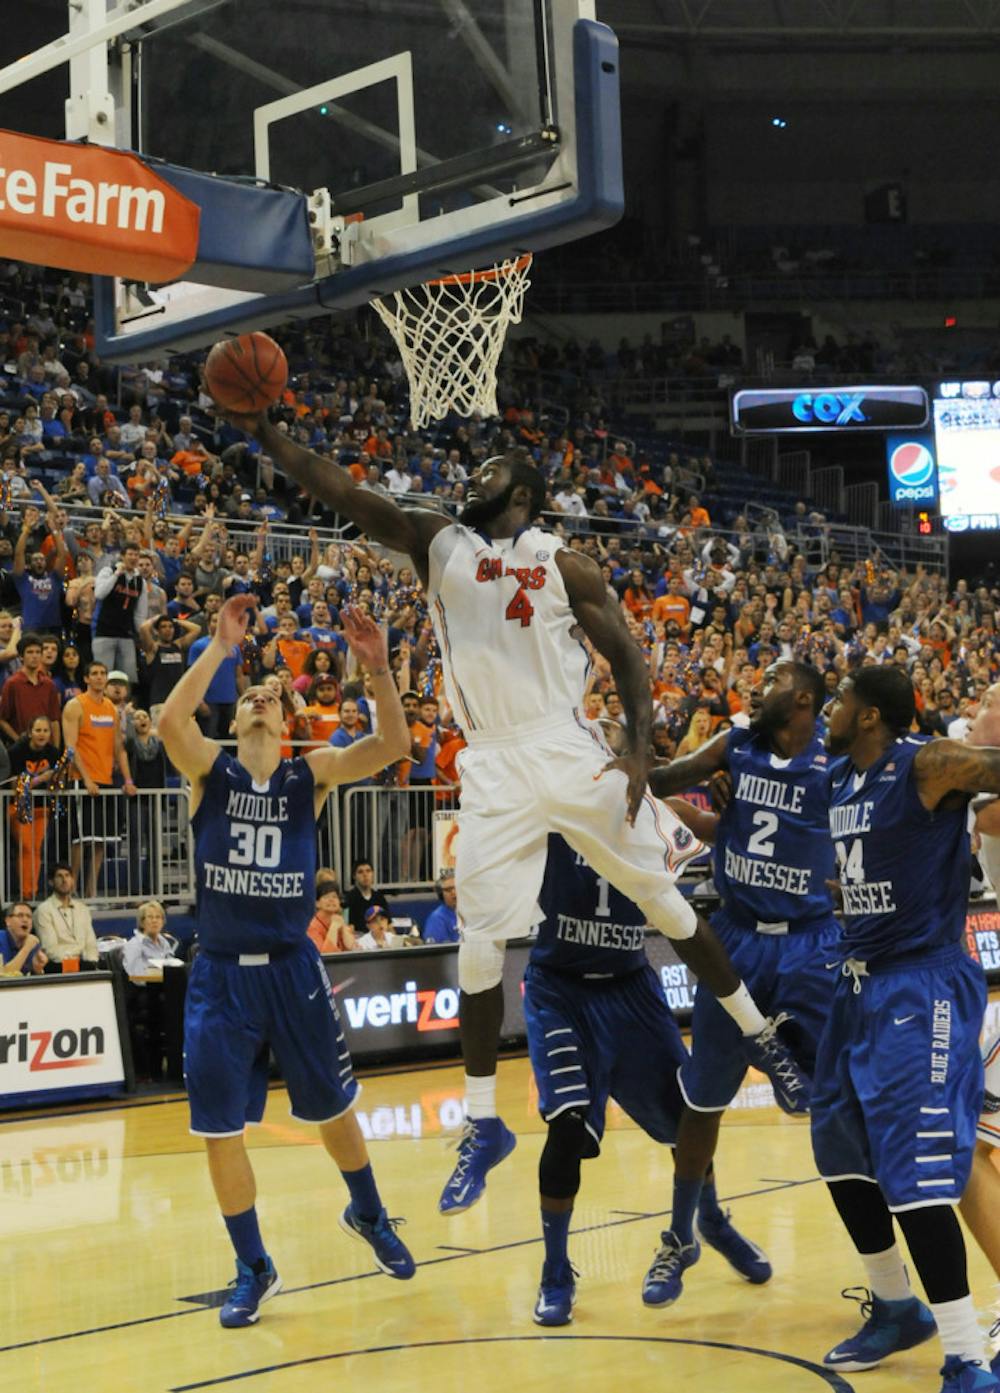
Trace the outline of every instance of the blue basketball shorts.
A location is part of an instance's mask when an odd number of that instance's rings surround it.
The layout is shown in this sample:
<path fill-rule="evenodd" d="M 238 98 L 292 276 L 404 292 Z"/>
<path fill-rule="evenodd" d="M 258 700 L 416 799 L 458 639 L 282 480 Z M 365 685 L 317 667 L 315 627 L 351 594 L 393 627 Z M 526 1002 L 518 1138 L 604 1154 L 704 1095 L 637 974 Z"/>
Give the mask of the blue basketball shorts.
<path fill-rule="evenodd" d="M 201 951 L 192 966 L 185 1006 L 185 1076 L 193 1135 L 229 1136 L 242 1134 L 245 1124 L 261 1122 L 266 1102 L 269 1048 L 275 1053 L 288 1091 L 293 1118 L 315 1124 L 332 1121 L 351 1107 L 359 1092 L 331 986 L 318 952 L 310 939 L 264 964 L 242 965 L 236 960 Z"/>
<path fill-rule="evenodd" d="M 792 1018 L 780 1030 L 801 1068 L 811 1076 L 815 1065 L 816 1051 L 832 1001 L 836 978 L 832 965 L 838 960 L 839 927 L 832 921 L 817 931 L 769 935 L 738 926 L 721 909 L 711 919 L 712 926 L 761 1011 L 769 1017 L 784 1012 Z M 692 1019 L 692 1052 L 681 1072 L 681 1088 L 686 1104 L 698 1111 L 720 1111 L 728 1107 L 739 1090 L 747 1069 L 743 1032 L 710 992 L 697 990 Z"/>
<path fill-rule="evenodd" d="M 820 1043 L 813 1085 L 811 1116 L 813 1150 L 819 1174 L 826 1180 L 859 1179 L 876 1181 L 892 1211 L 960 1201 L 968 1180 L 983 1097 L 983 1068 L 979 1040 L 987 994 L 982 970 L 956 946 L 928 954 L 925 962 L 876 968 L 869 976 L 839 978 L 828 1023 Z"/>
<path fill-rule="evenodd" d="M 682 1103 L 677 1083 L 678 1068 L 687 1056 L 678 1027 L 666 1003 L 655 972 L 649 965 L 623 978 L 581 979 L 529 964 L 525 977 L 524 1006 L 529 1054 L 539 1094 L 539 1111 L 547 1123 L 571 1107 L 584 1113 L 588 1129 L 599 1144 L 603 1134 L 609 1095 L 654 1141 L 673 1144 Z"/>

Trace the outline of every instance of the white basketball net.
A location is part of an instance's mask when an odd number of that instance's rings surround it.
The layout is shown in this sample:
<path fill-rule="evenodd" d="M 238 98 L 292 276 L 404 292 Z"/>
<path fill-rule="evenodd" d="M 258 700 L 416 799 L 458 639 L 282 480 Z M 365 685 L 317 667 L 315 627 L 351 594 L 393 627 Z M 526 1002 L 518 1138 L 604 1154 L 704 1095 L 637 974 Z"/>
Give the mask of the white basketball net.
<path fill-rule="evenodd" d="M 520 323 L 532 259 L 529 254 L 497 264 L 491 268 L 448 277 L 394 292 L 390 298 L 374 298 L 372 305 L 391 332 L 399 350 L 409 380 L 411 423 L 418 430 L 454 411 L 462 417 L 478 412 L 487 417 L 497 416 L 496 381 L 498 363 L 509 325 Z"/>

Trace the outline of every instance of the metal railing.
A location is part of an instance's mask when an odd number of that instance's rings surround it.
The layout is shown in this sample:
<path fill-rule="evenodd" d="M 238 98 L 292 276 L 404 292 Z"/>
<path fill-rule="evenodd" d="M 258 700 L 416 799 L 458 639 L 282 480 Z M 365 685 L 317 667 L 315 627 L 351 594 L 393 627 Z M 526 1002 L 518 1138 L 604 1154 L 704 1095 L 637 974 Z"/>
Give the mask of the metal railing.
<path fill-rule="evenodd" d="M 188 906 L 195 900 L 195 876 L 187 788 L 142 790 L 132 799 L 115 789 L 92 795 L 72 789 L 55 800 L 38 793 L 32 797 L 32 821 L 24 824 L 11 815 L 15 797 L 9 789 L 0 793 L 6 854 L 0 860 L 0 890 L 4 904 L 19 897 L 34 903 L 48 894 L 48 872 L 58 860 L 78 865 L 77 892 L 93 908 L 115 908 L 147 898 L 160 899 L 167 907 Z M 378 886 L 427 890 L 433 881 L 433 812 L 457 807 L 457 796 L 451 790 L 429 787 L 398 789 L 375 787 L 333 791 L 317 822 L 317 865 L 335 870 L 341 885 L 349 885 L 352 866 L 360 856 L 372 859 Z M 99 848 L 99 866 L 93 872 L 94 852 Z"/>
<path fill-rule="evenodd" d="M 48 872 L 57 861 L 70 862 L 77 870 L 76 892 L 93 907 L 116 907 L 123 900 L 157 899 L 169 906 L 189 905 L 194 899 L 194 872 L 187 792 L 179 788 L 141 790 L 132 798 L 117 789 L 102 790 L 92 796 L 82 789 L 72 789 L 53 797 L 39 792 L 31 795 L 31 820 L 23 823 L 16 813 L 14 792 L 9 788 L 0 791 L 0 814 L 5 853 L 0 857 L 0 897 L 5 904 L 19 897 L 33 903 L 48 896 Z"/>
<path fill-rule="evenodd" d="M 433 882 L 435 813 L 455 810 L 458 805 L 457 790 L 428 786 L 392 789 L 374 786 L 348 788 L 340 792 L 340 820 L 343 833 L 343 866 L 348 878 L 341 877 L 341 885 L 347 885 L 354 862 L 362 858 L 371 861 L 376 886 L 416 890 L 426 889 Z"/>

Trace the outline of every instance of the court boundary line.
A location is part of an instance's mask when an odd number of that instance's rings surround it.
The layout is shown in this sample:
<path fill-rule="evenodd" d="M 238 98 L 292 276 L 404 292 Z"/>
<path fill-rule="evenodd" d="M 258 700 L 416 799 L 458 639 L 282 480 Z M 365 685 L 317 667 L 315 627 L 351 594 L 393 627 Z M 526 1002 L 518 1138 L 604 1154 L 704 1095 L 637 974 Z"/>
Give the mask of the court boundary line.
<path fill-rule="evenodd" d="M 818 1376 L 833 1393 L 855 1393 L 853 1387 L 838 1374 L 800 1357 L 770 1350 L 718 1341 L 647 1335 L 581 1334 L 546 1335 L 525 1333 L 521 1335 L 470 1337 L 445 1340 L 419 1341 L 357 1349 L 312 1356 L 234 1373 L 207 1380 L 172 1387 L 168 1393 L 190 1393 L 260 1376 L 313 1365 L 366 1355 L 502 1343 L 548 1342 L 552 1343 L 572 1341 L 682 1345 L 744 1353 L 792 1365 Z"/>
<path fill-rule="evenodd" d="M 182 1310 L 170 1311 L 86 1329 L 41 1337 L 0 1347 L 0 1355 L 168 1320 L 212 1311 L 218 1308 L 207 1305 L 191 1305 Z M 443 1256 L 429 1258 L 416 1264 L 418 1269 L 471 1258 L 490 1256 L 497 1253 L 543 1243 L 543 1236 L 539 1234 L 531 1237 L 493 1245 L 477 1250 L 449 1251 Z M 275 1299 L 305 1292 L 383 1276 L 379 1269 L 282 1289 Z M 724 1197 L 720 1202 L 724 1204 L 814 1184 L 821 1183 L 821 1177 L 814 1176 L 802 1180 L 786 1181 L 749 1191 Z M 652 1219 L 663 1219 L 673 1212 L 668 1208 L 632 1218 L 620 1218 L 571 1230 L 573 1235 L 581 1235 Z M 179 1302 L 188 1298 L 176 1297 Z"/>

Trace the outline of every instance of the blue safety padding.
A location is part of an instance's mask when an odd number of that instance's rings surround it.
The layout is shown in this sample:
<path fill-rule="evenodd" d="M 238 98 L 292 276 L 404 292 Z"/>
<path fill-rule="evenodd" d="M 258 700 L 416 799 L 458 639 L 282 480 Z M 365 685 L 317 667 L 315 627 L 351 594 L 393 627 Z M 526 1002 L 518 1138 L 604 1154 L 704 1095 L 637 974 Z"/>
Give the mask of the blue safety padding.
<path fill-rule="evenodd" d="M 228 289 L 276 293 L 300 286 L 314 277 L 314 256 L 305 196 L 301 194 L 240 183 L 165 164 L 157 164 L 155 172 L 201 209 L 198 259 L 184 279 Z"/>

